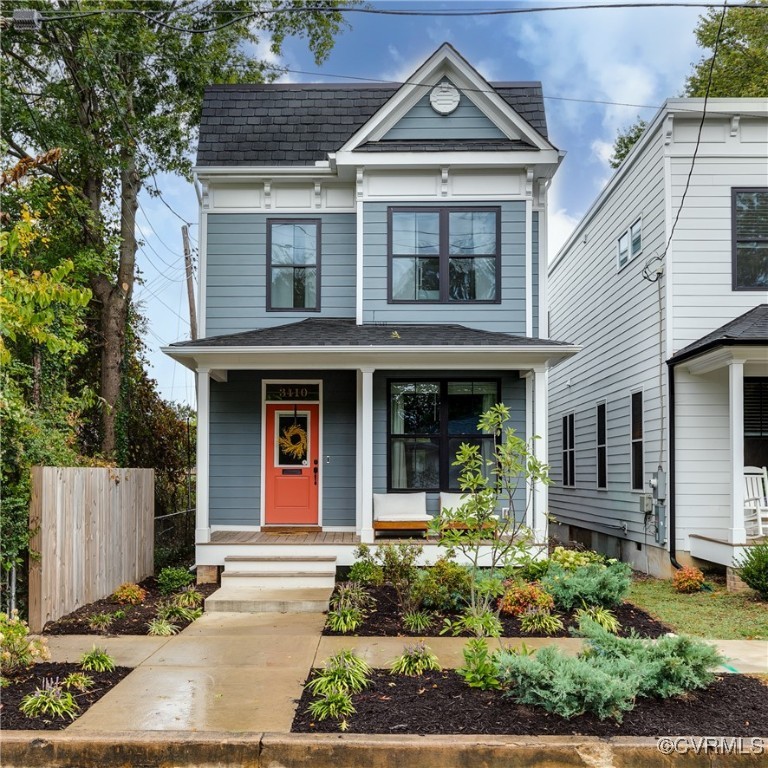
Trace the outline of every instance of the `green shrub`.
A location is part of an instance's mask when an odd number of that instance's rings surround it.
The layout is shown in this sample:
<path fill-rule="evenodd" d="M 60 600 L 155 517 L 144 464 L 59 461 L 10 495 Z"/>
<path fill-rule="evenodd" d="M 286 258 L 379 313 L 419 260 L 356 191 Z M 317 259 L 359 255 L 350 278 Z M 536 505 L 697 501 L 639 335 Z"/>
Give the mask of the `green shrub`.
<path fill-rule="evenodd" d="M 676 571 L 673 576 L 672 583 L 675 592 L 686 594 L 698 592 L 702 590 L 705 581 L 704 575 L 700 569 L 690 566 L 685 566 Z"/>
<path fill-rule="evenodd" d="M 560 546 L 557 546 L 550 555 L 550 561 L 566 570 L 574 570 L 581 567 L 592 564 L 606 564 L 606 557 L 590 550 L 583 550 L 571 549 Z"/>
<path fill-rule="evenodd" d="M 81 668 L 86 671 L 105 672 L 113 671 L 115 668 L 115 663 L 112 657 L 107 653 L 105 649 L 98 648 L 94 646 L 91 651 L 87 652 L 81 657 L 80 664 Z"/>
<path fill-rule="evenodd" d="M 762 599 L 768 600 L 768 543 L 762 543 L 754 546 L 747 547 L 743 556 L 736 562 L 737 572 L 740 578 L 751 588 L 758 592 Z"/>
<path fill-rule="evenodd" d="M 461 676 L 469 687 L 484 690 L 499 690 L 501 686 L 495 655 L 490 653 L 487 642 L 483 637 L 469 639 L 463 651 L 464 665 L 455 671 Z"/>
<path fill-rule="evenodd" d="M 437 560 L 433 566 L 420 570 L 411 590 L 412 602 L 422 608 L 442 613 L 455 612 L 460 610 L 468 604 L 471 588 L 471 576 L 467 568 L 447 558 L 443 557 Z"/>
<path fill-rule="evenodd" d="M 371 553 L 370 548 L 365 544 L 360 544 L 353 552 L 356 559 L 350 569 L 348 579 L 355 582 L 377 586 L 383 584 L 383 574 L 381 566 L 379 566 Z"/>
<path fill-rule="evenodd" d="M 28 717 L 33 718 L 41 717 L 68 718 L 73 721 L 79 712 L 79 706 L 71 692 L 64 690 L 58 679 L 45 679 L 42 688 L 38 688 L 31 694 L 26 695 L 22 700 L 20 707 L 21 712 Z"/>
<path fill-rule="evenodd" d="M 195 576 L 185 568 L 181 567 L 166 567 L 161 570 L 157 578 L 159 591 L 164 595 L 168 595 L 190 584 L 194 581 Z"/>
<path fill-rule="evenodd" d="M 441 668 L 437 658 L 426 645 L 423 641 L 414 644 L 405 646 L 404 653 L 393 662 L 391 669 L 391 674 L 400 674 L 408 676 L 421 676 L 424 672 L 433 671 L 440 671 Z"/>
<path fill-rule="evenodd" d="M 542 559 L 536 560 L 529 558 L 519 567 L 514 570 L 515 576 L 524 581 L 533 582 L 539 582 L 547 572 L 550 564 L 550 559 Z"/>
<path fill-rule="evenodd" d="M 137 584 L 133 583 L 124 583 L 116 589 L 112 596 L 113 600 L 121 604 L 126 604 L 137 605 L 142 603 L 146 598 L 147 592 Z"/>
<path fill-rule="evenodd" d="M 506 589 L 498 604 L 500 612 L 515 616 L 519 616 L 532 610 L 539 611 L 550 611 L 554 606 L 554 601 L 551 595 L 542 589 L 537 583 L 520 583 L 512 582 Z"/>
<path fill-rule="evenodd" d="M 557 614 L 551 614 L 548 610 L 536 609 L 530 609 L 520 615 L 520 626 L 522 631 L 530 634 L 539 633 L 547 636 L 555 634 L 563 629 L 564 625 L 562 619 Z"/>
<path fill-rule="evenodd" d="M 619 605 L 628 594 L 631 584 L 631 570 L 628 564 L 615 561 L 605 565 L 595 563 L 578 567 L 571 572 L 556 564 L 552 564 L 540 585 L 553 597 L 557 607 L 563 610 L 570 610 L 579 605 L 595 605 L 609 608 Z"/>
<path fill-rule="evenodd" d="M 397 593 L 399 605 L 402 609 L 407 605 L 412 587 L 418 576 L 417 562 L 422 553 L 422 546 L 407 543 L 380 545 L 376 553 L 376 558 L 381 565 L 383 582 L 392 586 Z"/>
<path fill-rule="evenodd" d="M 29 628 L 26 622 L 18 617 L 18 613 L 14 611 L 10 616 L 0 611 L 0 673 L 6 673 L 30 667 L 37 661 L 44 661 L 51 657 L 43 640 L 29 637 Z"/>
<path fill-rule="evenodd" d="M 636 679 L 618 664 L 597 666 L 581 658 L 573 658 L 565 655 L 553 646 L 542 647 L 533 657 L 503 652 L 497 656 L 497 674 L 501 684 L 507 689 L 505 695 L 511 696 L 517 703 L 540 707 L 548 712 L 569 718 L 588 712 L 594 713 L 601 719 L 612 717 L 620 721 L 624 712 L 633 708 L 637 686 Z"/>

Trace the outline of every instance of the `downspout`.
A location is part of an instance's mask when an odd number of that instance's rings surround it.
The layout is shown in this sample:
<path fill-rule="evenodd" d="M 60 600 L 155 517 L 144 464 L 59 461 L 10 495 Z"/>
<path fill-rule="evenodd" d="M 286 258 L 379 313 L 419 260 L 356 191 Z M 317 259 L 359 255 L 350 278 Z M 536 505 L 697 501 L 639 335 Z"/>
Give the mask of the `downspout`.
<path fill-rule="evenodd" d="M 675 424 L 675 388 L 674 363 L 668 362 L 668 414 L 669 424 L 668 491 L 668 525 L 669 547 L 669 558 L 672 565 L 677 569 L 681 569 L 682 565 L 676 560 L 675 553 L 676 531 L 675 521 L 676 489 L 676 462 L 675 441 L 676 437 Z"/>

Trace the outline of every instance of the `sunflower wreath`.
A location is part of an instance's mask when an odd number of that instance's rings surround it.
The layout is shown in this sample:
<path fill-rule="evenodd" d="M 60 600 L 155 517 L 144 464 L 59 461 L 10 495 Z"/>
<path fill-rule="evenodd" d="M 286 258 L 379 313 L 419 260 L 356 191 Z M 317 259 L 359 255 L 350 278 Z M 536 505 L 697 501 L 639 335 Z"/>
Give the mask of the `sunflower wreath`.
<path fill-rule="evenodd" d="M 278 442 L 281 449 L 286 455 L 298 460 L 302 459 L 306 456 L 307 450 L 307 432 L 295 423 L 289 427 L 284 428 L 282 432 L 282 436 L 278 438 Z"/>

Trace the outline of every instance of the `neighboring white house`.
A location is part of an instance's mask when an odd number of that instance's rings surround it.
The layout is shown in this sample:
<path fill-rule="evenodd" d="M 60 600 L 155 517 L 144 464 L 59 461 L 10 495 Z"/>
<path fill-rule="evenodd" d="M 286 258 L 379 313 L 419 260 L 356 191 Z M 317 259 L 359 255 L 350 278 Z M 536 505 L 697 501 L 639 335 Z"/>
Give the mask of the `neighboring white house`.
<path fill-rule="evenodd" d="M 670 573 L 672 559 L 683 563 L 695 558 L 728 566 L 750 539 L 744 520 L 744 465 L 768 465 L 768 99 L 710 99 L 702 121 L 703 99 L 668 100 L 551 264 L 549 271 L 550 334 L 583 346 L 583 352 L 558 364 L 549 374 L 549 454 L 554 484 L 550 489 L 550 512 L 558 521 L 552 532 L 603 550 L 659 575 Z"/>

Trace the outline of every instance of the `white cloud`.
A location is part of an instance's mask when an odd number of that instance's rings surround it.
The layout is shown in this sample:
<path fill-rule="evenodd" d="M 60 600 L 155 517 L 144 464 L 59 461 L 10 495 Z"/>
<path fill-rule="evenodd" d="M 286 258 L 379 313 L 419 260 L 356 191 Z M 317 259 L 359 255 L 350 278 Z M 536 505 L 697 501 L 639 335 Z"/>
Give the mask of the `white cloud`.
<path fill-rule="evenodd" d="M 610 142 L 597 139 L 591 143 L 591 149 L 594 156 L 596 156 L 601 163 L 607 166 L 609 165 L 609 161 L 613 154 L 613 144 Z"/>
<path fill-rule="evenodd" d="M 580 219 L 578 217 L 570 215 L 564 208 L 557 208 L 551 207 L 548 216 L 548 260 L 551 261 L 556 255 L 573 231 Z"/>

